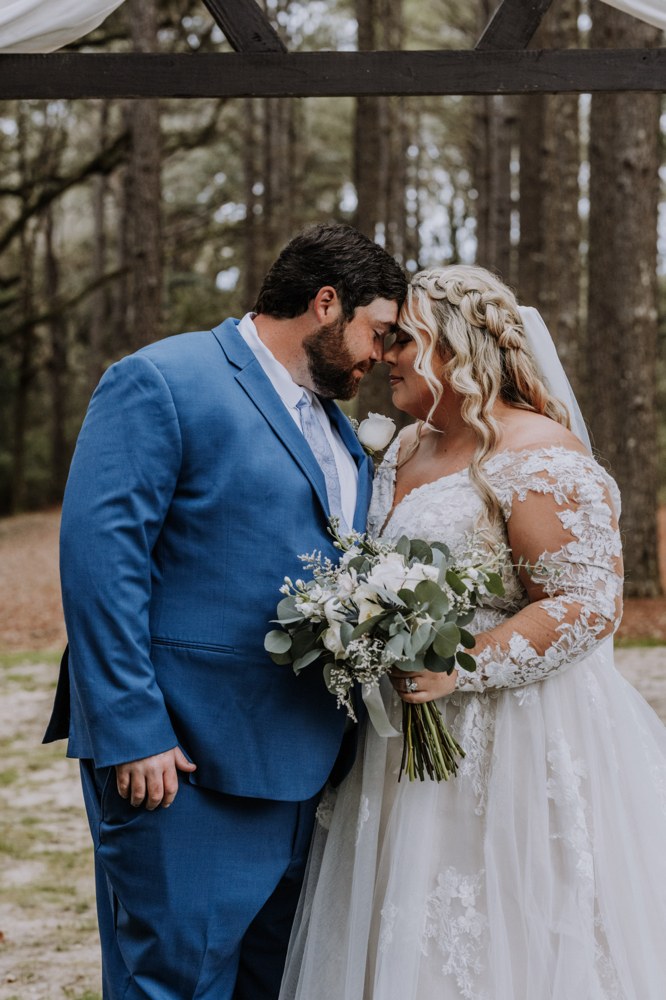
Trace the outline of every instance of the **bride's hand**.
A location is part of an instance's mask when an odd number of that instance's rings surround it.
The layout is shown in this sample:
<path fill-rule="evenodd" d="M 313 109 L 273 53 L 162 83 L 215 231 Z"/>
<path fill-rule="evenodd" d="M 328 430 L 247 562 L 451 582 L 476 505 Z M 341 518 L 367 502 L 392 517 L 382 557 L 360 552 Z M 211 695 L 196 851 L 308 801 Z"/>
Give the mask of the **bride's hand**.
<path fill-rule="evenodd" d="M 434 672 L 428 670 L 412 673 L 402 671 L 398 668 L 394 668 L 389 675 L 394 688 L 405 702 L 417 704 L 444 697 L 452 692 L 455 688 L 457 676 L 457 669 L 453 670 L 451 674 Z M 416 683 L 418 686 L 417 690 L 408 691 L 408 682 L 412 684 Z"/>

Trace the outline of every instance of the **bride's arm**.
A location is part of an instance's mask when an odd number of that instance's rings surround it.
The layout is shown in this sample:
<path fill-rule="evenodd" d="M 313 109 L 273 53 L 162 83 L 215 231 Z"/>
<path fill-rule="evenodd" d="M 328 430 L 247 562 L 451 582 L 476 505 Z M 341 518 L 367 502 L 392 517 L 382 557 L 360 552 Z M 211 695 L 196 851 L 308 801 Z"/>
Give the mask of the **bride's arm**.
<path fill-rule="evenodd" d="M 619 530 L 603 472 L 588 456 L 559 447 L 506 457 L 505 465 L 489 477 L 502 505 L 514 562 L 542 563 L 546 571 L 532 575 L 524 569 L 519 573 L 531 603 L 501 624 L 477 637 L 476 647 L 471 651 L 477 662 L 476 673 L 454 672 L 451 676 L 424 671 L 416 676 L 419 690 L 412 694 L 405 693 L 405 675 L 396 670 L 392 682 L 404 700 L 417 703 L 448 695 L 453 689 L 468 691 L 517 687 L 539 681 L 580 661 L 618 628 L 622 607 L 622 563 Z"/>
<path fill-rule="evenodd" d="M 603 475 L 594 461 L 576 452 L 554 449 L 540 460 L 531 456 L 499 475 L 498 490 L 507 516 L 507 529 L 514 561 L 543 562 L 546 571 L 532 575 L 523 569 L 520 575 L 531 603 L 499 626 L 479 635 L 473 653 L 478 661 L 475 674 L 459 674 L 455 687 L 462 691 L 515 687 L 539 681 L 580 661 L 617 628 L 622 612 L 622 563 L 619 530 Z"/>

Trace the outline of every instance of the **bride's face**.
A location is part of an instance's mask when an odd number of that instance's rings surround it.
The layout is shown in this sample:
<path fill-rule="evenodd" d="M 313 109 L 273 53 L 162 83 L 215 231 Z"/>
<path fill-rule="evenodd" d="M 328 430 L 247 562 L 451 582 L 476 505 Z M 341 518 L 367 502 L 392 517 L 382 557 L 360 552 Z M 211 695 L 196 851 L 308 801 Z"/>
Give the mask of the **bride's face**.
<path fill-rule="evenodd" d="M 425 378 L 414 370 L 417 354 L 417 345 L 413 338 L 400 328 L 390 349 L 384 351 L 383 360 L 391 367 L 389 379 L 393 394 L 393 402 L 395 406 L 420 420 L 427 420 L 434 401 L 432 392 Z M 444 375 L 444 370 L 447 359 L 437 352 L 432 361 L 432 366 L 435 377 L 441 382 L 444 390 L 442 400 L 444 404 L 449 394 L 448 385 Z"/>

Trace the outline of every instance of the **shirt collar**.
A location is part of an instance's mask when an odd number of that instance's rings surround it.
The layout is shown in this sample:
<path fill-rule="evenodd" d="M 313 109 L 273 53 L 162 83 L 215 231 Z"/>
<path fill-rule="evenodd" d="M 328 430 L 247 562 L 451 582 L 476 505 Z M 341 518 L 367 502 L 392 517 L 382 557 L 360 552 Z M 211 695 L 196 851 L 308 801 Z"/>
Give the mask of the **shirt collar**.
<path fill-rule="evenodd" d="M 308 398 L 313 402 L 313 394 L 306 388 L 296 384 L 287 370 L 274 356 L 260 338 L 253 320 L 256 314 L 249 312 L 240 320 L 238 327 L 239 333 L 256 358 L 278 394 L 286 405 L 294 409 L 302 397 L 304 391 L 308 394 Z"/>

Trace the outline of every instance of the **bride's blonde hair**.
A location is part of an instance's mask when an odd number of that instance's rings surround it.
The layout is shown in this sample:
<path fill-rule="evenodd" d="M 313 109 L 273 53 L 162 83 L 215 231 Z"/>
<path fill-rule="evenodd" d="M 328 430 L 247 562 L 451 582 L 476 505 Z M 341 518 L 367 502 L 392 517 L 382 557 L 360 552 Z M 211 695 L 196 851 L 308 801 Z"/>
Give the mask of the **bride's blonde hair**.
<path fill-rule="evenodd" d="M 442 376 L 463 399 L 461 413 L 463 419 L 476 433 L 477 445 L 469 470 L 469 478 L 483 500 L 489 523 L 498 524 L 501 514 L 499 503 L 481 467 L 494 452 L 500 439 L 501 425 L 492 413 L 496 401 L 501 400 L 512 406 L 544 415 L 569 428 L 569 415 L 564 404 L 551 394 L 541 378 L 527 342 L 515 294 L 492 273 L 478 266 L 454 265 L 443 267 L 434 267 L 416 274 L 412 279 L 398 323 L 417 343 L 415 370 L 427 381 L 433 396 L 433 404 L 426 422 L 430 421 L 442 397 L 443 387 L 432 366 L 435 355 L 450 355 Z M 424 423 L 419 422 L 414 443 L 399 464 L 406 462 L 418 447 Z"/>

